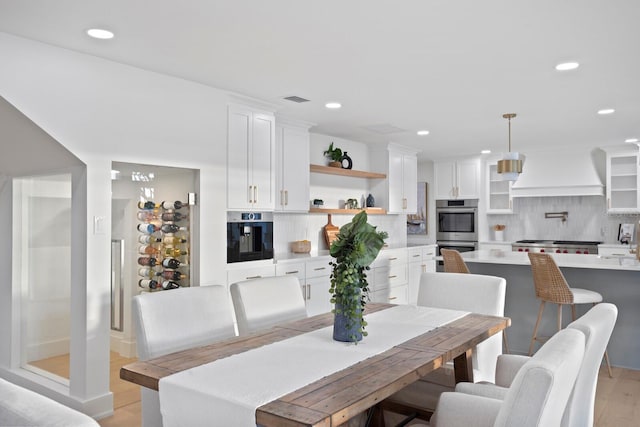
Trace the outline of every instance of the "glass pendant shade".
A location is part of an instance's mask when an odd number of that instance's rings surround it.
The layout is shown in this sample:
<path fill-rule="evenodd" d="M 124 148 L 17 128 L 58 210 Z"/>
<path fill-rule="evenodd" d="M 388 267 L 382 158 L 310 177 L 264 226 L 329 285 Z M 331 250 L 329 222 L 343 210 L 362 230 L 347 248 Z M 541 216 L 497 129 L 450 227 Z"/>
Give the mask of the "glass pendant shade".
<path fill-rule="evenodd" d="M 497 166 L 497 172 L 501 174 L 502 180 L 509 181 L 516 181 L 518 178 L 520 173 L 522 173 L 523 165 L 525 160 L 525 156 L 517 152 L 509 152 L 505 154 L 503 159 L 498 161 Z"/>

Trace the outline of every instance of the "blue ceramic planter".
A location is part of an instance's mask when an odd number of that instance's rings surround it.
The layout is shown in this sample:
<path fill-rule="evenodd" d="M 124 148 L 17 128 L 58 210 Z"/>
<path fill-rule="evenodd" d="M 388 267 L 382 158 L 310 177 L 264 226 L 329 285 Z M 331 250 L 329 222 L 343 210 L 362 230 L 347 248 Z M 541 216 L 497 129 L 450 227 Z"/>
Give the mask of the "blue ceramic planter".
<path fill-rule="evenodd" d="M 340 306 L 339 304 L 336 304 L 336 312 L 334 317 L 333 338 L 334 340 L 344 342 L 354 342 L 361 341 L 363 337 L 361 332 L 359 331 L 360 327 L 360 322 L 358 321 L 349 328 L 347 326 L 348 319 L 343 313 L 338 313 Z"/>

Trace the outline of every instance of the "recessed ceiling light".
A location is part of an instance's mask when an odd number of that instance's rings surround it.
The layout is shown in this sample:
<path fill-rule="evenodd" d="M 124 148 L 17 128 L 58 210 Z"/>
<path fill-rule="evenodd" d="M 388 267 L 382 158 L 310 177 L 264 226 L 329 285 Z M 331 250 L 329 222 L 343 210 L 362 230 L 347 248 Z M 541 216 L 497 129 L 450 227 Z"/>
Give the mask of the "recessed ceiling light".
<path fill-rule="evenodd" d="M 325 104 L 325 107 L 329 109 L 338 109 L 342 107 L 342 106 L 340 103 L 336 102 L 330 102 Z"/>
<path fill-rule="evenodd" d="M 598 110 L 597 114 L 604 115 L 611 114 L 615 112 L 615 109 L 607 108 L 609 109 L 604 109 Z"/>
<path fill-rule="evenodd" d="M 114 33 L 110 31 L 107 30 L 94 28 L 95 29 L 91 29 L 87 30 L 87 33 L 90 37 L 100 39 L 110 39 L 114 37 Z"/>
<path fill-rule="evenodd" d="M 637 143 L 639 141 L 638 138 L 630 138 L 625 140 L 625 143 Z"/>
<path fill-rule="evenodd" d="M 555 69 L 559 71 L 564 71 L 577 69 L 579 67 L 579 63 L 575 62 L 564 62 L 566 63 L 561 63 L 557 65 L 556 65 Z"/>
<path fill-rule="evenodd" d="M 491 152 L 491 150 L 488 150 L 484 149 L 486 150 L 481 150 L 481 154 L 490 154 Z"/>
<path fill-rule="evenodd" d="M 417 130 L 417 135 L 422 136 L 428 135 L 430 132 L 427 130 L 419 130 L 418 132 Z"/>

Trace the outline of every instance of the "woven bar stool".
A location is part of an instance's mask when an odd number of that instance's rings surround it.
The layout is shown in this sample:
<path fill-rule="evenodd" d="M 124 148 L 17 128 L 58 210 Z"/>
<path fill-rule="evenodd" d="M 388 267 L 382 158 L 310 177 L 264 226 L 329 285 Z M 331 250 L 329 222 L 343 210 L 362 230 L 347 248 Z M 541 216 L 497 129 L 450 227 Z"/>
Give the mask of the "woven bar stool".
<path fill-rule="evenodd" d="M 469 274 L 470 272 L 459 251 L 450 249 L 441 249 L 440 252 L 443 258 L 445 272 L 450 273 L 465 273 Z M 503 331 L 503 342 L 505 353 L 509 354 L 508 341 L 507 343 L 506 331 Z"/>
<path fill-rule="evenodd" d="M 470 273 L 470 272 L 466 264 L 457 250 L 447 249 L 441 249 L 440 252 L 443 258 L 444 264 L 444 268 L 445 272 L 454 273 Z"/>
<path fill-rule="evenodd" d="M 562 305 L 571 305 L 572 320 L 576 321 L 576 304 L 590 304 L 595 305 L 603 301 L 602 295 L 597 292 L 589 290 L 569 287 L 567 281 L 551 255 L 544 253 L 533 253 L 529 252 L 528 254 L 531 264 L 535 288 L 536 296 L 541 301 L 535 326 L 529 348 L 529 356 L 532 354 L 535 341 L 541 342 L 546 341 L 549 337 L 538 337 L 537 332 L 546 302 L 557 304 L 557 323 L 558 331 L 562 330 Z M 612 374 L 607 351 L 605 350 L 604 356 L 610 378 Z"/>

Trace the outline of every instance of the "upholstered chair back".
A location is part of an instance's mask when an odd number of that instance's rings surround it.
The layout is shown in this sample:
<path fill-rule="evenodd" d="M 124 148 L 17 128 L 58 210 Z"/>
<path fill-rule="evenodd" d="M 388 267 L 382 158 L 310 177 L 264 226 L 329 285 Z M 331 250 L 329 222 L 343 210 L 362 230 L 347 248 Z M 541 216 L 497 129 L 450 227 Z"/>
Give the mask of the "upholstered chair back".
<path fill-rule="evenodd" d="M 239 334 L 244 335 L 260 330 L 268 328 L 280 323 L 306 318 L 307 313 L 304 299 L 299 281 L 295 276 L 275 276 L 244 281 L 231 284 L 230 288 Z"/>

